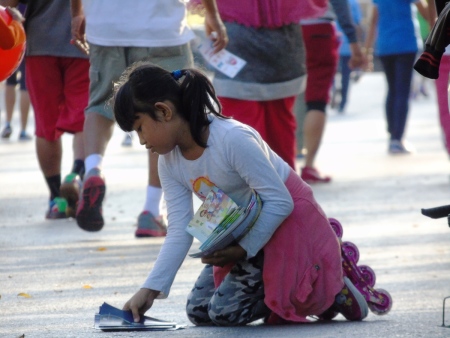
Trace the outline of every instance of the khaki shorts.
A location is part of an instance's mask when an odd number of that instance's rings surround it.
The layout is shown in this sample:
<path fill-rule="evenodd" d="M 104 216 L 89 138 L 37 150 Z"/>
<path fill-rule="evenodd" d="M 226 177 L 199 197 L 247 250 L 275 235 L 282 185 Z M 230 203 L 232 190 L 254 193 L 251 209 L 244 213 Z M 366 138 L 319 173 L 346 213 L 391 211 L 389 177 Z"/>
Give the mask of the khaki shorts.
<path fill-rule="evenodd" d="M 89 95 L 89 102 L 85 112 L 86 114 L 95 113 L 99 114 L 109 119 L 114 120 L 113 112 L 108 102 L 112 94 L 113 84 L 117 81 L 124 70 L 133 63 L 144 59 L 152 62 L 167 70 L 172 71 L 178 69 L 193 67 L 193 58 L 190 46 L 189 44 L 179 46 L 165 47 L 119 47 L 101 46 L 90 43 L 90 65 L 89 76 L 90 80 Z"/>

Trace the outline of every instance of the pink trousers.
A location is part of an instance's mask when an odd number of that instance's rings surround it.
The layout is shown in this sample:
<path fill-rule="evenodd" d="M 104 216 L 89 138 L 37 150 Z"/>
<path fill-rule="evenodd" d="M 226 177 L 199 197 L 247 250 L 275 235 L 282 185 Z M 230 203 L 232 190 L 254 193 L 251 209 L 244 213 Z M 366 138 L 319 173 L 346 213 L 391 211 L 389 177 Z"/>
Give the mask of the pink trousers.
<path fill-rule="evenodd" d="M 265 297 L 264 301 L 271 311 L 286 320 L 297 322 L 307 322 L 307 316 L 314 315 L 319 315 L 330 308 L 334 301 L 335 297 L 341 290 L 343 286 L 343 275 L 341 262 L 340 245 L 327 217 L 315 199 L 311 187 L 302 180 L 293 170 L 286 182 L 286 186 L 291 194 L 294 202 L 294 210 L 280 225 L 264 248 L 263 279 Z M 223 267 L 214 267 L 214 278 L 216 287 L 218 286 L 234 264 Z"/>

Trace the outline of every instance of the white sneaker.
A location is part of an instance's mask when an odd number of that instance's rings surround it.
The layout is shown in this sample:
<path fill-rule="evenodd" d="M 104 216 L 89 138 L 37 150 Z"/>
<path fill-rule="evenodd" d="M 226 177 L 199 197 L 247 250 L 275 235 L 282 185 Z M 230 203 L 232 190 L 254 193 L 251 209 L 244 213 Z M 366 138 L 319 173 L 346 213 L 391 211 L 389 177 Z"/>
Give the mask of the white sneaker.
<path fill-rule="evenodd" d="M 410 154 L 414 152 L 415 152 L 415 150 L 413 146 L 407 142 L 406 141 L 392 140 L 389 143 L 389 147 L 388 152 L 391 154 Z"/>
<path fill-rule="evenodd" d="M 131 133 L 127 133 L 125 136 L 124 140 L 122 142 L 122 146 L 127 147 L 131 147 L 133 144 L 133 138 Z"/>

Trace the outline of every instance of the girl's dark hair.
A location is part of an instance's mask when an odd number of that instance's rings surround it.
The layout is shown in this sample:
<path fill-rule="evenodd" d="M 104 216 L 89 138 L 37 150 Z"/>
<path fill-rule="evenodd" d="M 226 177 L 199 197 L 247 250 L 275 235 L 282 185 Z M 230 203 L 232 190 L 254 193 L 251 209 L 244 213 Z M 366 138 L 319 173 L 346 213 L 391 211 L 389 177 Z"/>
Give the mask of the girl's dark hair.
<path fill-rule="evenodd" d="M 112 100 L 114 115 L 117 122 L 121 129 L 125 131 L 131 131 L 134 123 L 136 113 L 147 113 L 152 119 L 157 120 L 154 103 L 168 100 L 173 103 L 179 115 L 189 123 L 191 133 L 195 142 L 202 147 L 206 148 L 206 144 L 202 137 L 204 128 L 211 123 L 207 115 L 211 113 L 221 118 L 228 118 L 221 114 L 222 107 L 216 96 L 214 88 L 208 78 L 200 70 L 190 69 L 184 69 L 172 72 L 167 71 L 160 67 L 145 61 L 140 61 L 127 68 L 122 75 L 119 81 L 115 86 Z"/>

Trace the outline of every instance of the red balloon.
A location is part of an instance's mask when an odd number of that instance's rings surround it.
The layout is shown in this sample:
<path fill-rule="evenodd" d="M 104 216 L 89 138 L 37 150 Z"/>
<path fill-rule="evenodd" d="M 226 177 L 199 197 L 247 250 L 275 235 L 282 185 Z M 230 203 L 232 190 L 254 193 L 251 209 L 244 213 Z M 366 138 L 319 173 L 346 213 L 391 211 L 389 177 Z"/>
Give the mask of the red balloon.
<path fill-rule="evenodd" d="M 6 79 L 14 73 L 14 72 L 19 66 L 24 56 L 25 48 L 25 42 L 9 50 L 5 50 L 0 48 L 0 82 Z M 11 15 L 7 12 L 6 13 L 5 7 L 0 6 L 0 15 L 9 26 L 12 19 Z"/>

